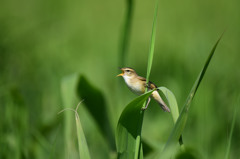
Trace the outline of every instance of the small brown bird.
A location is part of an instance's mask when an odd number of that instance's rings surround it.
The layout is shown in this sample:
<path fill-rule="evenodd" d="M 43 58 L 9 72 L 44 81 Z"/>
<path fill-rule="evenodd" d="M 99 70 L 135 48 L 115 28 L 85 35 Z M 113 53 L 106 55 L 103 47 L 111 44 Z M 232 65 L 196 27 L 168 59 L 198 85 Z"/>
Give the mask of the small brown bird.
<path fill-rule="evenodd" d="M 116 76 L 121 76 L 124 78 L 125 82 L 130 90 L 135 93 L 139 95 L 145 93 L 145 88 L 148 87 L 148 90 L 152 90 L 156 88 L 157 88 L 157 86 L 151 82 L 149 80 L 149 84 L 146 84 L 146 80 L 144 77 L 138 76 L 134 69 L 127 67 L 123 68 L 120 68 L 121 71 L 122 69 L 122 73 Z M 170 112 L 170 110 L 160 96 L 157 90 L 152 92 L 151 97 L 157 101 L 160 105 L 163 110 L 167 112 Z M 143 109 L 147 109 L 149 103 L 151 98 L 149 98 L 147 104 Z"/>

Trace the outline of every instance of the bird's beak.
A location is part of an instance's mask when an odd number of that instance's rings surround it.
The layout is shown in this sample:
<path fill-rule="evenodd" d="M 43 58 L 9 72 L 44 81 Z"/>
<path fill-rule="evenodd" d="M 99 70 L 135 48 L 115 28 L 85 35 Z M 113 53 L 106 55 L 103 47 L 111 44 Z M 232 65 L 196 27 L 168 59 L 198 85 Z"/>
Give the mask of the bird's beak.
<path fill-rule="evenodd" d="M 123 76 L 123 73 L 119 74 L 118 73 L 117 77 L 122 76 Z"/>
<path fill-rule="evenodd" d="M 124 74 L 124 72 L 123 72 L 122 68 L 119 68 L 121 71 L 122 69 L 122 73 L 117 75 L 117 77 L 125 75 Z"/>

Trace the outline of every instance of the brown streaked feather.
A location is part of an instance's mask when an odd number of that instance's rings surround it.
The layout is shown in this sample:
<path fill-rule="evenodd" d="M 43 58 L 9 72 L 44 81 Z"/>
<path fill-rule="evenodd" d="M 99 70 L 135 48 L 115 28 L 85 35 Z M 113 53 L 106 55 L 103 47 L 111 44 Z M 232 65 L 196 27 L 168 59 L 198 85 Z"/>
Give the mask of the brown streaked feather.
<path fill-rule="evenodd" d="M 145 87 L 147 86 L 148 88 L 152 90 L 153 89 L 157 88 L 157 86 L 152 82 L 150 80 L 148 86 L 146 83 Z M 145 81 L 146 82 L 146 78 L 139 76 L 138 75 L 138 79 L 142 80 L 140 81 Z"/>
<path fill-rule="evenodd" d="M 146 78 L 139 76 L 137 78 L 142 81 L 146 81 Z"/>
<path fill-rule="evenodd" d="M 150 81 L 149 82 L 149 87 L 150 89 L 154 89 L 158 87 L 153 83 Z"/>

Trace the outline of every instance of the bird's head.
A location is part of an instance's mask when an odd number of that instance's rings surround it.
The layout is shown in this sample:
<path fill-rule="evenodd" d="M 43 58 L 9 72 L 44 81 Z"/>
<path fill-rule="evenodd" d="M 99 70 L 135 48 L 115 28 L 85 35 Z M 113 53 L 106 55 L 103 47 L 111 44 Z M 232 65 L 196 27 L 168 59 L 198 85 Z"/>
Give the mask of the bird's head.
<path fill-rule="evenodd" d="M 121 68 L 119 69 L 123 72 L 120 74 L 116 76 L 122 76 L 124 78 L 132 78 L 136 76 L 137 76 L 137 75 L 134 69 L 127 67 L 123 68 Z"/>

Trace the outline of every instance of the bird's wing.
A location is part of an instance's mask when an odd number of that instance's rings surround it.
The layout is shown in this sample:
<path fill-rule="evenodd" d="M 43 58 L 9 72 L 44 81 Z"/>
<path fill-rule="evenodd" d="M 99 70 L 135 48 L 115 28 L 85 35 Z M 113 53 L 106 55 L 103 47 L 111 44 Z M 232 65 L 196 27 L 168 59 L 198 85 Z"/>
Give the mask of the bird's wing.
<path fill-rule="evenodd" d="M 151 88 L 149 89 L 154 89 L 158 87 L 153 83 L 150 81 L 149 82 L 149 86 L 147 86 Z"/>
<path fill-rule="evenodd" d="M 147 85 L 148 88 L 152 90 L 153 89 L 158 87 L 152 82 L 150 80 L 148 84 L 149 85 L 145 84 L 145 88 Z M 146 82 L 146 78 L 139 76 L 137 77 L 142 81 Z"/>
<path fill-rule="evenodd" d="M 137 78 L 142 81 L 146 81 L 146 78 L 139 76 Z"/>

